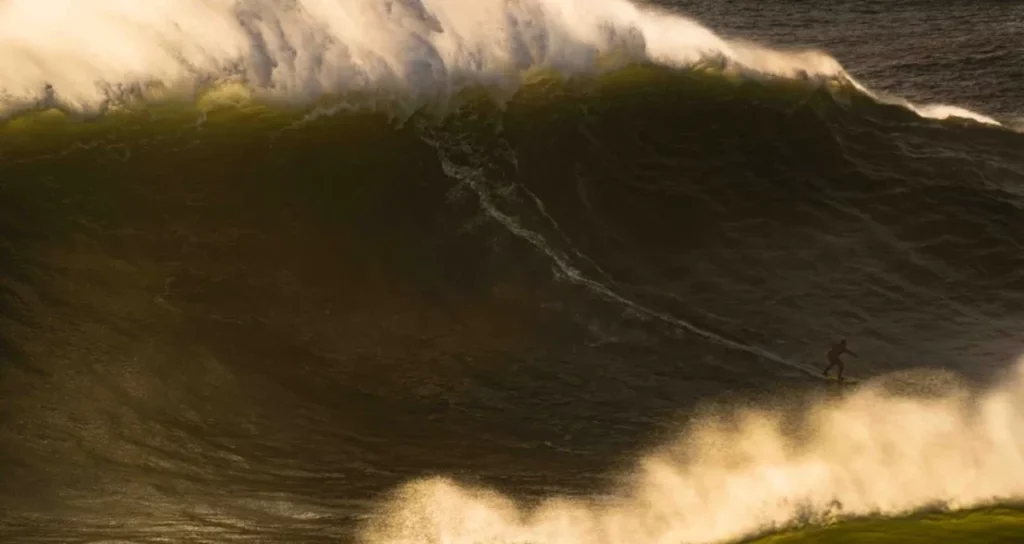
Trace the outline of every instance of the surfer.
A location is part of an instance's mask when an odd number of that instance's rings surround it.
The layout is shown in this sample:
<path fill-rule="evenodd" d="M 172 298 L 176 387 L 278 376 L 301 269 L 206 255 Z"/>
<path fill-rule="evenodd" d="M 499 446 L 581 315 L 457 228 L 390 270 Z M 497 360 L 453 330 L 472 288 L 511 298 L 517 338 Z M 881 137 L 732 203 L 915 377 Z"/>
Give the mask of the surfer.
<path fill-rule="evenodd" d="M 858 356 L 847 348 L 845 339 L 841 339 L 837 342 L 834 342 L 827 354 L 827 357 L 829 364 L 823 371 L 823 375 L 828 376 L 830 369 L 834 366 L 838 366 L 838 379 L 842 381 L 843 377 L 844 364 L 840 357 L 842 354 L 847 353 L 854 357 Z"/>

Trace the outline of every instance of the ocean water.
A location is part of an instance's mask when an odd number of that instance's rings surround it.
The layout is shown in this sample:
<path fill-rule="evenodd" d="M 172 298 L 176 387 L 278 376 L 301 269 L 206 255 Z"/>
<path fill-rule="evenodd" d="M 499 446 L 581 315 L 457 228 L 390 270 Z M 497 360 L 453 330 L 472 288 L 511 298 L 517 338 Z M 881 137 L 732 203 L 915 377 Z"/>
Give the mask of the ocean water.
<path fill-rule="evenodd" d="M 1024 531 L 1024 207 L 1024 3 L 991 1 L 673 2 L 634 4 L 619 0 L 348 0 L 238 1 L 0 0 L 0 540 L 7 542 L 535 543 L 776 542 L 1017 542 Z M 820 379 L 829 343 L 842 336 L 858 356 L 847 360 L 848 385 Z"/>

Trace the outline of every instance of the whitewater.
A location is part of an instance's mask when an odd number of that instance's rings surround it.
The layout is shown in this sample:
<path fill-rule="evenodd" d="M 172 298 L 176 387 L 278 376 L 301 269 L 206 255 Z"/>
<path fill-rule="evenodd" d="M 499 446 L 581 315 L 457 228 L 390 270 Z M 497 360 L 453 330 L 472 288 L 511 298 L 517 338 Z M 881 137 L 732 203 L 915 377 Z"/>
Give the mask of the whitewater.
<path fill-rule="evenodd" d="M 954 510 L 995 504 L 1024 498 L 1024 387 L 1024 359 L 998 384 L 980 393 L 962 385 L 955 375 L 938 372 L 910 371 L 878 378 L 839 400 L 818 400 L 811 409 L 791 410 L 785 407 L 711 410 L 694 418 L 674 441 L 659 447 L 622 478 L 620 486 L 603 499 L 550 498 L 535 506 L 522 505 L 496 491 L 471 487 L 446 478 L 424 478 L 399 489 L 362 535 L 365 543 L 442 542 L 456 544 L 480 542 L 550 544 L 588 543 L 725 542 L 806 524 L 827 524 L 852 517 L 905 515 L 922 509 Z"/>
<path fill-rule="evenodd" d="M 513 1 L 405 0 L 160 0 L 137 2 L 130 0 L 6 0 L 0 7 L 0 113 L 54 107 L 73 112 L 94 113 L 135 101 L 192 95 L 233 81 L 261 99 L 302 105 L 323 97 L 359 93 L 391 96 L 413 109 L 426 102 L 443 102 L 469 86 L 514 91 L 532 71 L 552 70 L 565 75 L 586 74 L 632 62 L 652 62 L 673 67 L 689 67 L 707 62 L 723 64 L 725 69 L 785 78 L 813 78 L 846 82 L 879 100 L 900 105 L 931 118 L 962 117 L 997 125 L 995 119 L 961 108 L 939 104 L 916 106 L 901 99 L 874 94 L 850 76 L 834 58 L 821 51 L 777 51 L 751 43 L 724 40 L 696 22 L 679 15 L 618 0 L 517 0 Z"/>

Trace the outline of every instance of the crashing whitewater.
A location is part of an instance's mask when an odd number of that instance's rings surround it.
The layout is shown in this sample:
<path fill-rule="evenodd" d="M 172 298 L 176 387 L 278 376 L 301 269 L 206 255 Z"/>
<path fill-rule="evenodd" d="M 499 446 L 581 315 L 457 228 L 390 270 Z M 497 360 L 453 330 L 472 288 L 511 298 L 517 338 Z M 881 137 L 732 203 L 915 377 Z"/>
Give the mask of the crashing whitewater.
<path fill-rule="evenodd" d="M 8 0 L 0 5 L 0 60 L 6 68 L 0 76 L 0 110 L 7 113 L 44 108 L 90 113 L 137 101 L 189 96 L 229 83 L 240 84 L 260 100 L 302 105 L 324 97 L 360 93 L 391 96 L 413 108 L 426 102 L 443 102 L 463 89 L 479 86 L 513 92 L 532 71 L 545 70 L 568 75 L 586 74 L 638 61 L 683 68 L 710 61 L 744 73 L 786 78 L 841 80 L 880 100 L 904 106 L 932 118 L 962 117 L 997 125 L 996 120 L 955 106 L 935 105 L 914 106 L 901 99 L 873 94 L 853 79 L 833 57 L 819 51 L 781 52 L 750 43 L 724 40 L 697 23 L 682 16 L 620 0 L 540 0 L 463 2 L 455 0 L 292 0 L 178 0 L 130 1 Z"/>
<path fill-rule="evenodd" d="M 897 516 L 928 508 L 959 509 L 983 506 L 1024 498 L 1024 480 L 1011 476 L 1024 474 L 1024 359 L 1006 380 L 986 391 L 974 393 L 950 375 L 915 372 L 878 378 L 838 400 L 818 400 L 810 410 L 760 409 L 708 413 L 694 419 L 674 443 L 669 443 L 642 460 L 610 495 L 601 499 L 552 498 L 535 507 L 526 507 L 497 492 L 465 486 L 446 478 L 427 478 L 408 484 L 391 498 L 363 535 L 367 543 L 476 542 L 553 544 L 579 543 L 722 542 L 809 523 L 825 523 L 864 515 Z"/>

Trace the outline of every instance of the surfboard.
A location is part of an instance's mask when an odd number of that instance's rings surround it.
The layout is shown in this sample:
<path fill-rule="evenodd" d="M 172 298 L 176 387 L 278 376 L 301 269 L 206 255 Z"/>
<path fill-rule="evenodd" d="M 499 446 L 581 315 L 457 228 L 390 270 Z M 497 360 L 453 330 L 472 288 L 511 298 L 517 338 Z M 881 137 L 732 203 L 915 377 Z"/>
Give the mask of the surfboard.
<path fill-rule="evenodd" d="M 850 385 L 858 383 L 857 378 L 845 377 L 840 381 L 836 376 L 828 375 L 830 376 L 818 376 L 823 380 L 833 383 L 846 385 Z"/>

